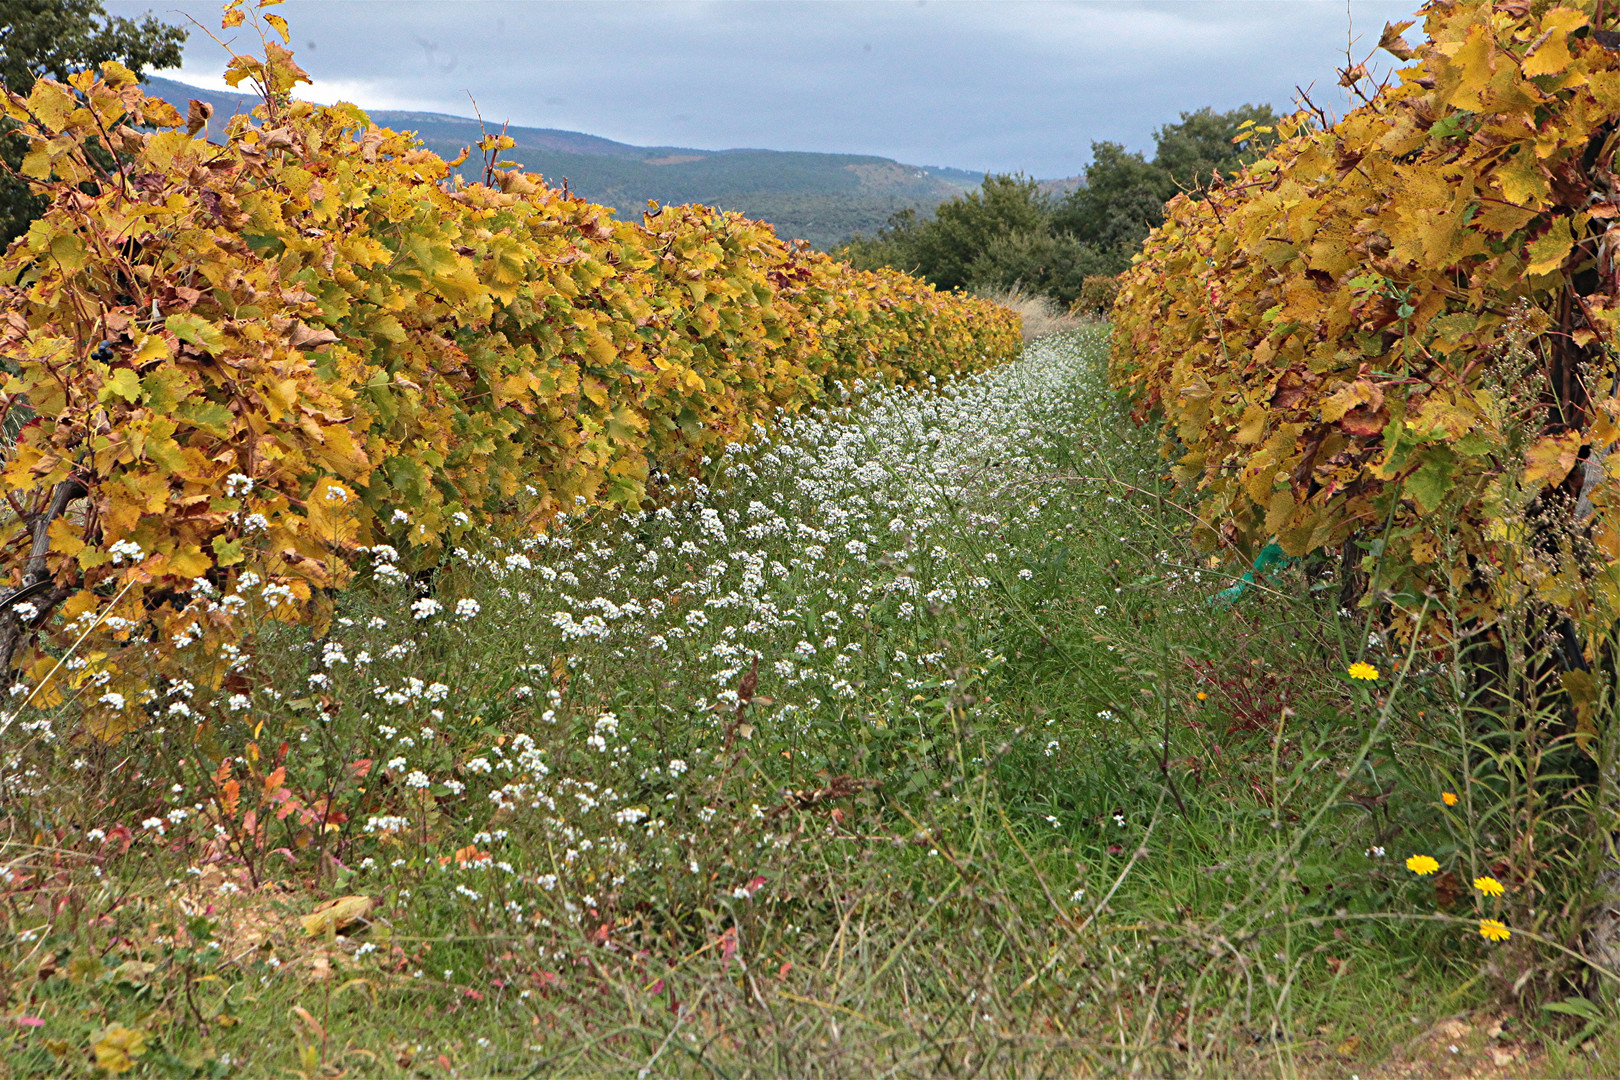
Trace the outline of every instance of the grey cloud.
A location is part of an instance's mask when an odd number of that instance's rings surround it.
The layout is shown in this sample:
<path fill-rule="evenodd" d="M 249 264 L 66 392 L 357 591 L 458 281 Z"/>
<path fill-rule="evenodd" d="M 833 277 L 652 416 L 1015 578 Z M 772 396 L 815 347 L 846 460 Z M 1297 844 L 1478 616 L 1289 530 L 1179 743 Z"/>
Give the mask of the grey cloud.
<path fill-rule="evenodd" d="M 1333 69 L 1344 62 L 1346 7 L 1337 0 L 1141 0 L 1133 2 L 714 2 L 696 3 L 361 0 L 294 0 L 277 9 L 289 19 L 300 62 L 316 80 L 315 100 L 343 98 L 374 108 L 414 108 L 468 115 L 470 94 L 487 120 L 578 130 L 631 143 L 872 153 L 914 163 L 1057 176 L 1078 173 L 1101 138 L 1150 149 L 1152 131 L 1185 110 L 1263 102 L 1287 108 L 1297 85 L 1317 84 L 1321 104 L 1343 108 Z M 108 0 L 109 11 L 132 16 L 150 11 L 177 23 L 183 11 L 213 30 L 219 25 L 217 2 Z M 1408 17 L 1411 3 L 1352 0 L 1359 59 L 1372 48 L 1384 21 Z M 225 56 L 207 36 L 194 30 L 179 79 L 217 81 Z M 240 49 L 256 41 L 242 29 L 234 31 Z"/>

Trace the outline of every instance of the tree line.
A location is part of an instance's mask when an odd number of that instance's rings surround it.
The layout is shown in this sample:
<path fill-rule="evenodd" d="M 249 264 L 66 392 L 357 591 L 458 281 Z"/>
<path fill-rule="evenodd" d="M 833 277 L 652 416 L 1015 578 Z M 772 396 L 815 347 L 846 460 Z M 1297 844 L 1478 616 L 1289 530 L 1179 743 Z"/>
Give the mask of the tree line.
<path fill-rule="evenodd" d="M 1022 174 L 988 174 L 979 188 L 942 203 L 928 216 L 910 208 L 897 213 L 873 236 L 856 235 L 833 253 L 863 269 L 890 267 L 918 274 L 942 289 L 1001 291 L 1017 286 L 1027 293 L 1041 293 L 1067 307 L 1079 299 L 1086 278 L 1117 275 L 1125 269 L 1151 229 L 1163 222 L 1164 204 L 1179 192 L 1198 193 L 1261 155 L 1277 117 L 1268 105 L 1245 105 L 1223 113 L 1205 107 L 1155 131 L 1155 154 L 1151 160 L 1114 142 L 1094 142 L 1081 187 L 1060 196 L 1049 195 L 1037 181 Z"/>
<path fill-rule="evenodd" d="M 0 86 L 27 97 L 39 77 L 64 81 L 72 74 L 115 59 L 131 69 L 139 79 L 146 70 L 179 66 L 186 30 L 163 23 L 149 15 L 140 21 L 108 16 L 100 0 L 5 0 L 0 5 Z M 25 231 L 44 210 L 46 201 L 32 193 L 18 171 L 28 144 L 15 133 L 15 122 L 0 117 L 0 235 L 0 250 Z"/>

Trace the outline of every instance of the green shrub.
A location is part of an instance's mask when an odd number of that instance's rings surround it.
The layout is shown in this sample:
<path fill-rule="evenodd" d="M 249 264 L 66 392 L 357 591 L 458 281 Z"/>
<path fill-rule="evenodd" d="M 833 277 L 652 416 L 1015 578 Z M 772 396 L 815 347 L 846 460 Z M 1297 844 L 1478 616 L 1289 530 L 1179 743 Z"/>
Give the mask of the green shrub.
<path fill-rule="evenodd" d="M 1083 280 L 1080 292 L 1071 309 L 1073 313 L 1101 317 L 1106 316 L 1111 312 L 1120 290 L 1120 282 L 1117 277 L 1106 275 L 1089 275 Z"/>

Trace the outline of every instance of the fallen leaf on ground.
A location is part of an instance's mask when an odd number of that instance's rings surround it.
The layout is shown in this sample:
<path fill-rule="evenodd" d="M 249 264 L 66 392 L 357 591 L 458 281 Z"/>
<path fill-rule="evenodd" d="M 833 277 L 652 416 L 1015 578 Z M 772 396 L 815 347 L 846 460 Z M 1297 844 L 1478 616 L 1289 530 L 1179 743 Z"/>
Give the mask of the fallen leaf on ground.
<path fill-rule="evenodd" d="M 362 895 L 351 895 L 326 901 L 317 906 L 313 913 L 300 917 L 300 921 L 309 937 L 317 937 L 343 929 L 363 919 L 373 908 L 374 902 L 370 897 Z"/>

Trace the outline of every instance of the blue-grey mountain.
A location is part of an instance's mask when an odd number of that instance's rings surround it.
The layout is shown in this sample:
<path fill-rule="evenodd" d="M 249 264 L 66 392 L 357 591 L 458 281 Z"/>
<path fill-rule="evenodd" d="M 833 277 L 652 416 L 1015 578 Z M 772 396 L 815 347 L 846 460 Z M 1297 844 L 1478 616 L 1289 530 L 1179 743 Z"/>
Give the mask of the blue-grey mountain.
<path fill-rule="evenodd" d="M 643 208 L 647 201 L 714 205 L 772 223 L 783 237 L 802 238 L 826 250 L 856 233 L 874 234 L 895 212 L 912 206 L 924 211 L 979 184 L 982 175 L 961 169 L 907 165 L 878 156 L 739 149 L 714 151 L 672 146 L 635 146 L 573 131 L 511 126 L 505 130 L 517 144 L 502 155 L 591 200 L 614 207 L 622 216 Z M 428 112 L 373 110 L 368 114 L 377 125 L 415 132 L 427 147 L 451 160 L 487 130 L 498 133 L 501 125 L 463 117 Z M 232 114 L 249 111 L 257 101 L 253 93 L 212 91 L 153 76 L 146 81 L 150 92 L 176 105 L 184 114 L 188 99 L 196 98 L 216 107 L 211 129 L 217 133 Z M 471 179 L 480 172 L 477 152 L 458 170 Z"/>

